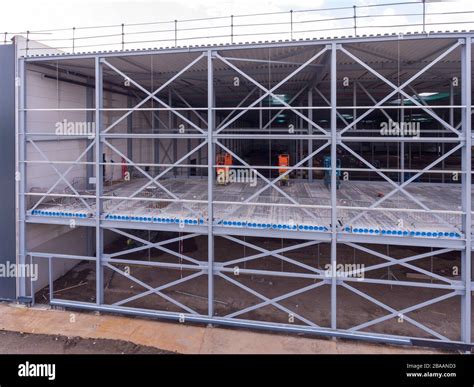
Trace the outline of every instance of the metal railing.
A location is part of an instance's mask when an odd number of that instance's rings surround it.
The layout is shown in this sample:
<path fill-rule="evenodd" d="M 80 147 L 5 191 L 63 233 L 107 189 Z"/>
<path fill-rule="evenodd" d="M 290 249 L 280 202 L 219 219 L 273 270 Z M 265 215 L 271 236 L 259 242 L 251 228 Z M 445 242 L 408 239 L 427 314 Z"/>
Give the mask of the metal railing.
<path fill-rule="evenodd" d="M 474 27 L 474 10 L 464 9 L 453 11 L 443 11 L 438 1 L 433 3 L 426 0 L 411 1 L 314 9 L 292 10 L 280 12 L 235 15 L 190 19 L 94 26 L 62 28 L 46 30 L 27 31 L 23 34 L 26 38 L 25 56 L 37 54 L 53 49 L 68 53 L 88 51 L 142 49 L 167 46 L 171 47 L 186 46 L 198 44 L 233 44 L 251 41 L 274 40 L 293 40 L 326 37 L 340 37 L 346 35 L 417 32 L 422 33 L 437 29 L 458 29 L 467 30 Z M 5 32 L 3 42 L 7 43 L 14 34 Z"/>

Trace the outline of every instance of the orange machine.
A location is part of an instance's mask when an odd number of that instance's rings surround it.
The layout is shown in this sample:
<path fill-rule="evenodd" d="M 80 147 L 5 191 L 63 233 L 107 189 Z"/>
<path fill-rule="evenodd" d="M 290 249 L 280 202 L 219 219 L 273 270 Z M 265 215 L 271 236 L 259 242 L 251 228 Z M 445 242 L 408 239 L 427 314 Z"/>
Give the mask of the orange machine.
<path fill-rule="evenodd" d="M 216 159 L 216 163 L 218 167 L 216 168 L 217 178 L 217 183 L 223 185 L 225 185 L 229 183 L 229 176 L 230 166 L 231 166 L 233 162 L 232 155 L 228 153 L 218 153 Z"/>
<path fill-rule="evenodd" d="M 289 169 L 284 167 L 289 167 L 290 160 L 290 156 L 287 154 L 280 154 L 278 157 L 279 175 L 281 175 L 288 171 L 288 170 Z M 281 186 L 288 185 L 289 183 L 289 174 L 286 174 L 284 177 L 279 180 Z"/>

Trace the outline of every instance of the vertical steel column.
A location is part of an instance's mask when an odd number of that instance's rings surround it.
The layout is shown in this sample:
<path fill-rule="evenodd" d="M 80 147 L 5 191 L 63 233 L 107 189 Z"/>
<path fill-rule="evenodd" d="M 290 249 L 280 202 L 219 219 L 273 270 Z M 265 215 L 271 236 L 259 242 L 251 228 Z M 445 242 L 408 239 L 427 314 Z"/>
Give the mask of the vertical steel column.
<path fill-rule="evenodd" d="M 133 139 L 129 137 L 128 139 L 127 137 L 127 157 L 132 160 L 133 160 Z M 130 114 L 127 118 L 127 134 L 132 134 L 133 132 L 133 114 Z M 127 106 L 130 110 L 133 106 L 133 99 L 130 95 L 127 98 Z M 152 121 L 153 127 L 153 134 L 154 132 L 154 120 Z"/>
<path fill-rule="evenodd" d="M 192 146 L 190 137 L 187 140 L 187 153 L 191 153 Z M 188 178 L 191 176 L 191 169 L 192 168 L 188 167 L 186 169 L 186 174 Z M 186 163 L 189 165 L 191 165 L 191 155 L 187 157 Z M 192 119 L 190 112 L 188 112 L 187 117 L 187 119 L 191 121 Z"/>
<path fill-rule="evenodd" d="M 97 306 L 103 304 L 103 269 L 101 261 L 103 250 L 103 231 L 100 218 L 102 211 L 102 202 L 101 198 L 103 191 L 103 185 L 104 181 L 103 170 L 101 163 L 102 162 L 103 148 L 102 139 L 100 135 L 102 130 L 102 122 L 103 122 L 101 109 L 103 108 L 103 71 L 100 57 L 95 57 L 95 118 L 96 122 L 95 133 L 95 166 L 96 188 L 95 192 L 96 200 L 96 211 L 95 215 L 96 225 L 96 297 Z"/>
<path fill-rule="evenodd" d="M 296 142 L 299 143 L 299 147 L 298 160 L 299 161 L 303 160 L 304 156 L 304 141 L 302 138 Z M 299 117 L 297 126 L 295 125 L 297 129 L 303 129 L 304 125 L 304 122 L 302 118 L 303 117 Z M 296 170 L 296 173 L 299 178 L 303 178 L 304 170 Z M 304 114 L 304 109 L 301 109 L 301 114 Z M 300 131 L 295 133 L 300 134 Z"/>
<path fill-rule="evenodd" d="M 89 180 L 94 174 L 94 166 L 92 165 L 94 158 L 94 151 L 92 147 L 87 153 L 87 162 L 91 163 L 86 166 L 86 179 L 87 177 L 86 185 L 87 189 L 92 190 L 92 186 L 89 182 Z M 90 77 L 87 82 L 90 87 L 86 87 L 86 109 L 94 109 L 94 91 L 93 84 L 94 80 Z M 88 110 L 86 113 L 86 121 L 92 123 L 94 120 L 94 111 Z M 93 139 L 89 140 L 88 138 L 87 143 L 87 147 L 94 141 Z"/>
<path fill-rule="evenodd" d="M 91 164 L 86 164 L 86 186 L 88 190 L 92 191 L 95 185 L 91 184 L 91 179 L 94 175 L 94 147 L 92 146 L 87 153 L 86 158 L 87 162 Z M 94 84 L 95 80 L 92 78 L 88 78 L 87 82 L 89 86 L 86 89 L 86 109 L 95 109 L 94 100 L 94 92 L 95 94 Z M 96 246 L 95 245 L 95 230 L 91 227 L 87 227 L 86 235 L 87 239 L 87 254 L 93 257 Z M 94 116 L 95 110 L 87 110 L 86 115 L 86 122 L 91 123 L 95 121 Z M 87 139 L 86 146 L 90 146 L 94 139 Z"/>
<path fill-rule="evenodd" d="M 465 43 L 462 47 L 462 53 L 461 57 L 462 65 L 462 106 L 462 130 L 464 138 L 464 144 L 462 156 L 462 171 L 464 172 L 462 182 L 462 206 L 464 214 L 463 219 L 463 230 L 465 234 L 465 248 L 462 252 L 461 272 L 462 278 L 465 288 L 465 292 L 462 297 L 461 310 L 461 340 L 467 343 L 471 342 L 471 301 L 472 295 L 471 290 L 471 279 L 472 275 L 471 270 L 471 235 L 472 219 L 471 212 L 472 208 L 471 201 L 471 182 L 472 178 L 471 174 L 472 170 L 471 166 L 472 158 L 471 149 L 472 144 L 471 131 L 471 125 L 472 121 L 471 112 L 471 87 L 471 43 L 472 45 L 471 37 L 465 37 Z"/>
<path fill-rule="evenodd" d="M 354 122 L 357 118 L 357 107 L 356 109 L 357 103 L 357 83 L 355 80 L 353 83 L 353 118 L 352 118 Z M 357 124 L 358 123 L 354 124 L 353 129 L 355 132 L 357 129 Z"/>
<path fill-rule="evenodd" d="M 214 275 L 213 271 L 214 255 L 213 217 L 213 201 L 214 167 L 214 151 L 215 151 L 213 142 L 214 120 L 214 105 L 215 101 L 214 96 L 213 71 L 213 64 L 212 59 L 213 51 L 209 49 L 207 53 L 208 77 L 207 83 L 208 89 L 208 155 L 208 314 L 211 318 L 214 314 Z"/>
<path fill-rule="evenodd" d="M 202 148 L 199 148 L 198 150 L 197 161 L 198 159 L 197 163 L 198 165 L 202 165 Z M 203 174 L 202 172 L 202 168 L 197 168 L 199 178 L 200 176 L 201 178 Z M 198 141 L 199 143 L 199 140 Z"/>
<path fill-rule="evenodd" d="M 173 115 L 171 109 L 168 114 L 169 114 L 168 121 L 169 119 L 169 125 L 168 125 L 174 135 L 178 133 L 176 130 L 178 125 L 177 124 L 177 120 L 175 116 Z M 172 142 L 172 149 L 173 161 L 171 162 L 175 162 L 178 158 L 177 145 L 177 138 L 173 137 L 173 138 L 169 140 Z M 171 108 L 172 104 L 172 94 L 171 89 L 170 87 L 168 94 L 168 104 Z M 173 168 L 173 176 L 176 177 L 178 173 L 177 174 L 178 170 L 175 166 L 175 168 Z"/>
<path fill-rule="evenodd" d="M 449 124 L 453 127 L 455 126 L 454 123 L 455 118 L 454 113 L 454 107 L 453 109 L 454 103 L 454 88 L 453 81 L 451 78 L 450 83 L 450 92 L 449 90 L 450 96 L 450 100 L 449 105 L 450 103 L 449 116 Z M 445 154 L 446 144 L 444 141 L 441 146 L 442 148 L 442 154 Z M 445 168 L 445 160 L 443 159 L 441 166 L 441 167 L 444 171 Z M 445 183 L 445 174 L 442 174 L 442 183 Z M 444 139 L 445 135 L 444 132 L 443 132 L 442 136 Z"/>
<path fill-rule="evenodd" d="M 263 108 L 262 110 L 263 105 L 263 101 L 261 100 L 258 105 L 259 109 L 258 111 L 259 121 L 259 130 L 260 132 L 263 128 Z M 241 144 L 242 140 L 239 140 L 237 146 L 236 153 L 240 156 L 242 156 L 242 153 L 241 153 L 239 148 Z M 271 122 L 268 128 L 268 132 L 270 135 L 269 144 L 270 149 L 271 147 Z M 262 90 L 259 90 L 259 98 L 261 98 L 263 93 Z M 273 111 L 270 111 L 270 120 L 272 116 Z M 271 160 L 269 160 L 269 165 L 272 165 Z M 271 171 L 269 171 L 269 176 L 271 176 Z M 271 150 L 270 153 L 269 158 L 271 158 Z"/>
<path fill-rule="evenodd" d="M 160 153 L 161 139 L 158 138 L 154 138 L 153 141 L 153 159 L 155 164 L 160 164 Z M 153 134 L 159 134 L 160 132 L 160 121 L 159 119 L 160 111 L 155 111 L 157 112 L 152 112 Z M 160 167 L 155 166 L 153 169 L 155 174 L 158 174 L 160 171 Z"/>
<path fill-rule="evenodd" d="M 400 147 L 400 167 L 401 171 L 400 176 L 400 182 L 405 182 L 405 173 L 404 168 L 405 170 L 405 159 L 404 161 L 405 155 L 405 142 L 401 140 Z M 403 125 L 405 118 L 404 100 L 402 97 L 402 104 L 400 112 L 400 125 Z M 401 136 L 404 137 L 404 135 L 403 130 Z"/>
<path fill-rule="evenodd" d="M 331 287 L 331 329 L 337 329 L 337 279 L 335 275 L 335 271 L 337 264 L 337 181 L 336 177 L 337 169 L 336 170 L 337 162 L 337 50 L 338 46 L 334 43 L 331 44 L 331 235 L 331 273 L 332 278 Z"/>
<path fill-rule="evenodd" d="M 311 87 L 308 91 L 308 119 L 313 122 L 313 108 L 312 110 L 313 102 L 313 90 Z M 311 158 L 308 162 L 308 167 L 310 168 L 308 171 L 308 181 L 311 182 L 313 181 L 313 169 L 312 171 L 313 163 L 313 158 Z M 310 138 L 308 140 L 308 155 L 312 154 L 313 150 L 313 140 Z M 313 133 L 313 127 L 311 123 L 308 123 L 308 135 L 311 136 Z"/>
<path fill-rule="evenodd" d="M 18 90 L 18 107 L 17 130 L 18 136 L 17 140 L 18 144 L 18 171 L 17 180 L 19 181 L 18 216 L 18 227 L 19 233 L 18 256 L 17 260 L 19 264 L 26 264 L 26 216 L 25 193 L 27 188 L 26 181 L 26 148 L 27 144 L 26 137 L 26 111 L 24 110 L 26 107 L 26 72 L 24 59 L 18 59 L 18 72 L 16 80 L 16 87 Z M 17 276 L 17 297 L 26 297 L 26 277 L 22 276 Z"/>

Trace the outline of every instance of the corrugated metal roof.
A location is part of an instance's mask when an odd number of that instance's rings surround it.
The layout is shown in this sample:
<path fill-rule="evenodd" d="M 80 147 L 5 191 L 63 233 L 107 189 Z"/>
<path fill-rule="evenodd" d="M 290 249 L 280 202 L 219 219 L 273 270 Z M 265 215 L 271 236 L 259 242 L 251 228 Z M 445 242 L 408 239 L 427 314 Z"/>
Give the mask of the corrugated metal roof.
<path fill-rule="evenodd" d="M 372 36 L 366 40 L 344 43 L 343 47 L 366 64 L 397 85 L 408 79 L 457 42 L 458 35 L 454 32 L 446 32 L 431 38 L 427 35 L 415 34 L 419 39 L 399 39 L 388 41 Z M 323 49 L 325 45 L 267 45 L 263 43 L 256 46 L 234 45 L 211 46 L 223 57 L 232 58 L 231 63 L 265 87 L 269 88 L 274 86 Z M 200 51 L 184 51 L 177 49 L 171 50 L 164 55 L 156 55 L 161 51 L 149 50 L 136 51 L 136 55 L 129 56 L 125 55 L 128 51 L 113 51 L 115 55 L 106 57 L 106 60 L 132 79 L 151 90 L 165 82 L 201 55 Z M 292 77 L 278 91 L 282 93 L 293 94 L 312 81 L 322 82 L 320 87 L 323 92 L 328 92 L 329 66 L 330 56 L 328 51 Z M 226 93 L 226 99 L 230 91 L 236 100 L 243 98 L 254 85 L 217 57 L 213 62 L 217 93 Z M 460 72 L 460 47 L 458 47 L 427 72 L 418 77 L 416 82 L 426 87 L 444 82 Z M 206 87 L 207 77 L 207 61 L 204 57 L 173 82 L 172 86 L 193 102 L 202 97 L 196 95 L 194 87 Z M 367 82 L 378 82 L 378 92 L 392 91 L 388 85 L 383 85 L 377 76 L 371 73 L 340 49 L 337 54 L 338 77 Z M 94 77 L 94 61 L 77 54 L 57 59 L 57 55 L 41 56 L 49 60 L 41 64 L 51 64 L 70 72 L 77 72 L 90 77 Z M 123 77 L 104 65 L 104 80 L 122 84 Z M 237 89 L 233 86 L 234 76 L 239 76 L 243 87 Z M 110 51 L 93 54 L 101 55 Z M 340 43 L 344 38 L 337 38 Z M 219 51 L 219 46 L 226 50 Z"/>
<path fill-rule="evenodd" d="M 367 34 L 353 36 L 353 35 L 334 37 L 325 37 L 310 39 L 277 40 L 263 41 L 243 42 L 230 44 L 192 45 L 172 47 L 160 47 L 141 49 L 112 50 L 96 51 L 87 51 L 75 53 L 67 53 L 59 52 L 56 54 L 44 54 L 28 55 L 28 58 L 67 56 L 70 57 L 88 55 L 104 55 L 130 53 L 147 53 L 155 51 L 169 50 L 204 49 L 220 47 L 223 48 L 234 48 L 232 47 L 244 48 L 256 45 L 272 45 L 308 42 L 314 42 L 321 43 L 321 41 L 343 41 L 349 39 L 372 39 L 403 36 L 406 37 L 430 37 L 430 35 L 441 34 L 474 34 L 474 30 L 447 30 L 443 31 L 430 31 L 425 33 L 415 32 L 409 32 L 402 34 L 395 33 L 389 34 Z"/>

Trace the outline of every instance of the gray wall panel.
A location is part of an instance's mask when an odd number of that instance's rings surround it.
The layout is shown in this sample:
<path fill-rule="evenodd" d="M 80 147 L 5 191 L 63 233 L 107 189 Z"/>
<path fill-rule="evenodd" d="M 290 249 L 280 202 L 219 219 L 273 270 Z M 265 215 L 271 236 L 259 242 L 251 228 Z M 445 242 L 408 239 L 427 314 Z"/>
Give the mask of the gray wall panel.
<path fill-rule="evenodd" d="M 12 263 L 16 263 L 16 240 L 15 217 L 15 102 L 15 45 L 0 45 L 0 182 L 1 186 L 0 193 L 0 264 Z M 14 278 L 0 277 L 0 299 L 14 299 L 16 296 L 16 282 Z"/>

